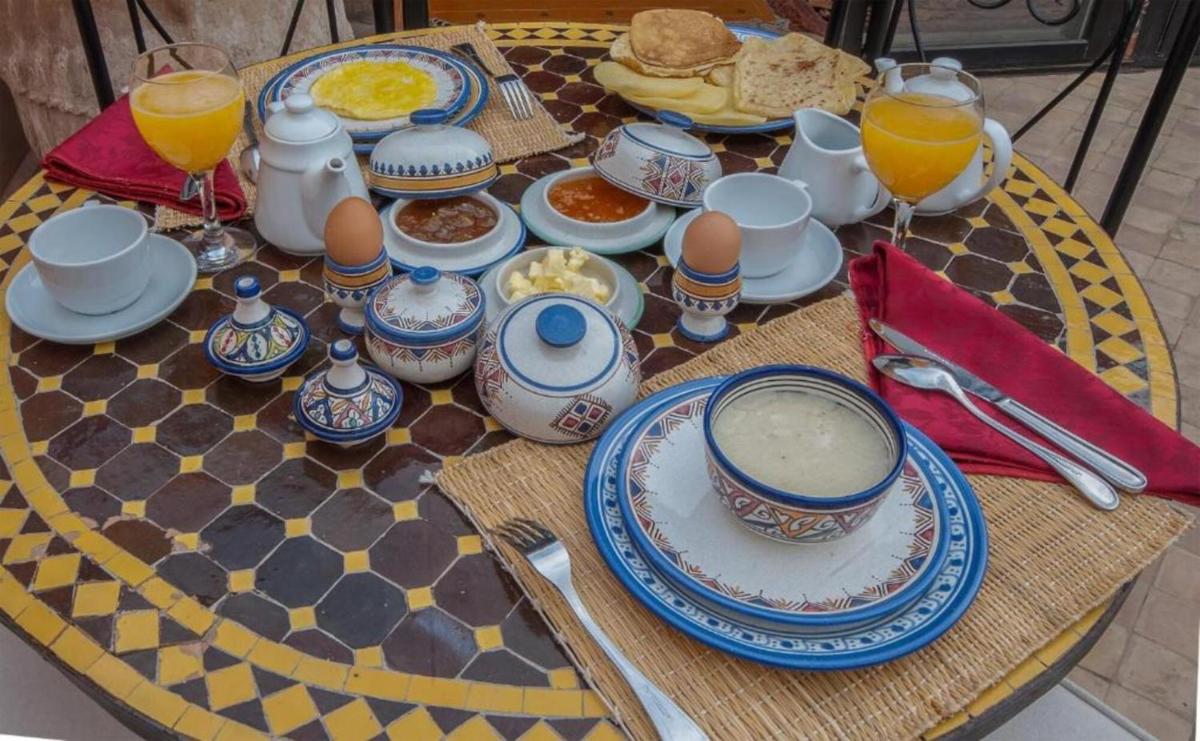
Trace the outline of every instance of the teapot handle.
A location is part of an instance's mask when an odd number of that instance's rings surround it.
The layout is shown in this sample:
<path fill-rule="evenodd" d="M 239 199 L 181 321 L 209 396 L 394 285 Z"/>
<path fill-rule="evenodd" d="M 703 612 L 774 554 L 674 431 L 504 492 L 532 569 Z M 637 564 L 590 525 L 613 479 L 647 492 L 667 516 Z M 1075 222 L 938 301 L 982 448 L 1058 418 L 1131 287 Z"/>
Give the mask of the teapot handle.
<path fill-rule="evenodd" d="M 972 203 L 990 192 L 1006 177 L 1012 161 L 1013 151 L 1011 139 L 1006 129 L 998 122 L 990 118 L 984 120 L 983 133 L 990 141 L 993 152 L 993 168 L 989 177 L 978 189 L 959 200 L 959 206 Z"/>

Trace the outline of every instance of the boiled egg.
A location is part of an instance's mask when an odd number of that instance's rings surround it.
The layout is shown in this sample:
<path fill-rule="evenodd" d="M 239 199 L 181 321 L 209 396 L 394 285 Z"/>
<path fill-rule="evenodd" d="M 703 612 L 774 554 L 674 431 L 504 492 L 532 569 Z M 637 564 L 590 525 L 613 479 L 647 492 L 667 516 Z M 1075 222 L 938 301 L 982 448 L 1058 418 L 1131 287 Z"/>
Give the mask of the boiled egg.
<path fill-rule="evenodd" d="M 727 214 L 717 211 L 707 211 L 694 218 L 687 227 L 682 238 L 682 261 L 695 272 L 710 274 L 720 274 L 732 269 L 739 260 L 741 245 L 741 234 L 737 223 Z"/>
<path fill-rule="evenodd" d="M 377 257 L 383 247 L 383 230 L 379 215 L 367 200 L 357 197 L 348 197 L 339 202 L 328 214 L 324 230 L 324 238 L 327 254 L 332 261 L 347 266 L 358 266 L 366 264 Z"/>

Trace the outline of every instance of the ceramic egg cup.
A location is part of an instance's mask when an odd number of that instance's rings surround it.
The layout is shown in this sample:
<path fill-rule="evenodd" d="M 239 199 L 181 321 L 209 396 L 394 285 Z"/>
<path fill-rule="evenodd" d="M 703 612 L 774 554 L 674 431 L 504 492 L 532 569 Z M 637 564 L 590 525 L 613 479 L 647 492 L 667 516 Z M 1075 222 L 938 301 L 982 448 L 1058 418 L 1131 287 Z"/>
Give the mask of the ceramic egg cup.
<path fill-rule="evenodd" d="M 710 481 L 721 500 L 741 524 L 758 534 L 785 543 L 821 543 L 841 538 L 859 529 L 871 519 L 885 498 L 897 485 L 908 455 L 908 439 L 905 426 L 887 403 L 868 386 L 831 371 L 804 365 L 766 365 L 732 375 L 713 391 L 706 408 L 703 423 L 707 468 Z M 881 481 L 862 491 L 834 497 L 815 497 L 799 492 L 781 490 L 763 482 L 731 461 L 717 442 L 713 431 L 723 410 L 734 400 L 750 394 L 773 391 L 811 393 L 833 401 L 869 420 L 884 436 L 891 465 L 888 473 Z"/>
<path fill-rule="evenodd" d="M 615 186 L 658 203 L 687 208 L 700 207 L 702 194 L 709 184 L 722 176 L 722 166 L 709 145 L 685 132 L 694 124 L 691 119 L 679 113 L 663 111 L 658 114 L 659 124 L 643 122 L 622 125 L 609 132 L 591 157 L 596 172 Z"/>
<path fill-rule="evenodd" d="M 342 339 L 334 342 L 329 349 L 330 367 L 308 375 L 294 396 L 293 415 L 302 428 L 321 440 L 344 447 L 349 447 L 372 440 L 390 428 L 400 414 L 403 398 L 402 390 L 395 381 L 377 368 L 358 362 L 358 354 L 353 341 Z"/>
<path fill-rule="evenodd" d="M 677 321 L 677 329 L 684 337 L 699 342 L 715 342 L 728 335 L 729 327 L 725 316 L 738 305 L 742 282 L 738 265 L 722 273 L 707 273 L 694 270 L 681 260 L 678 264 L 672 278 L 672 297 L 683 312 Z"/>
<path fill-rule="evenodd" d="M 337 326 L 346 333 L 358 335 L 363 333 L 365 324 L 364 306 L 373 290 L 388 280 L 392 275 L 392 268 L 386 250 L 381 246 L 378 254 L 367 263 L 357 266 L 348 266 L 335 261 L 326 255 L 324 262 L 323 275 L 326 292 L 330 300 L 341 308 L 337 320 Z"/>
<path fill-rule="evenodd" d="M 644 211 L 629 219 L 615 222 L 586 222 L 566 216 L 555 209 L 549 201 L 549 190 L 559 183 L 597 175 L 593 167 L 581 167 L 554 173 L 536 181 L 526 189 L 521 198 L 521 218 L 533 233 L 550 245 L 577 246 L 594 253 L 604 255 L 620 254 L 646 248 L 658 242 L 670 227 L 676 216 L 675 208 L 650 201 Z"/>
<path fill-rule="evenodd" d="M 232 314 L 220 318 L 207 332 L 204 342 L 204 353 L 209 362 L 223 372 L 251 382 L 265 382 L 279 377 L 306 351 L 310 338 L 309 329 L 302 318 L 286 309 L 269 305 L 261 297 L 261 286 L 254 276 L 241 276 L 235 282 L 237 306 Z"/>

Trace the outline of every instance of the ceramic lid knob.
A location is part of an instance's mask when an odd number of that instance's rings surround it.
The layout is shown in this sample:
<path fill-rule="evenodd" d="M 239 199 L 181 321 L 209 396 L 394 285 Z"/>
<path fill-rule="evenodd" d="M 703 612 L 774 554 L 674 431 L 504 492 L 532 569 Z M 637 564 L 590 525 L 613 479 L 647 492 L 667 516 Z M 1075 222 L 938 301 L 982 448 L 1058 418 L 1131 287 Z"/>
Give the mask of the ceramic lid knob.
<path fill-rule="evenodd" d="M 261 297 L 261 287 L 257 278 L 253 276 L 241 276 L 235 282 L 235 293 L 238 302 L 232 316 L 234 324 L 247 325 L 255 324 L 268 316 L 271 308 Z"/>
<path fill-rule="evenodd" d="M 574 346 L 584 337 L 587 327 L 586 320 L 580 311 L 572 306 L 564 304 L 557 304 L 545 308 L 538 314 L 535 324 L 535 328 L 539 338 L 545 343 L 553 347 L 562 348 Z"/>
<path fill-rule="evenodd" d="M 353 342 L 346 339 L 339 339 L 330 346 L 328 354 L 333 367 L 326 374 L 326 383 L 330 388 L 340 391 L 346 391 L 354 389 L 363 384 L 366 379 L 366 373 L 358 363 L 358 352 Z"/>
<path fill-rule="evenodd" d="M 268 140 L 292 143 L 306 143 L 323 139 L 338 130 L 340 126 L 338 119 L 330 113 L 316 106 L 311 96 L 300 92 L 287 96 L 281 107 L 273 103 L 269 108 L 272 112 L 265 121 L 264 128 Z"/>
<path fill-rule="evenodd" d="M 424 266 L 414 269 L 410 275 L 410 280 L 414 287 L 414 291 L 419 293 L 426 294 L 431 293 L 436 289 L 436 285 L 441 278 L 441 272 L 436 268 L 429 266 Z"/>
<path fill-rule="evenodd" d="M 289 96 L 284 102 L 285 107 L 288 112 L 296 114 L 305 113 L 313 109 L 315 105 L 313 98 L 309 95 L 300 93 L 296 93 Z"/>

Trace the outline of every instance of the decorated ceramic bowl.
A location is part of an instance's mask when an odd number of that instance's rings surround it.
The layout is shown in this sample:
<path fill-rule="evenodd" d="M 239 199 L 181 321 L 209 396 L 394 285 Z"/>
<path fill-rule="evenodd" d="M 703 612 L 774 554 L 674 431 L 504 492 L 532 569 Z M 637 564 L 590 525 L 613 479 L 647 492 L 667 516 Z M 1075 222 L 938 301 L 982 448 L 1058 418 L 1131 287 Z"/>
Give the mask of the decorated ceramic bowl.
<path fill-rule="evenodd" d="M 597 437 L 612 420 L 635 401 L 641 377 L 638 351 L 630 334 L 612 313 L 589 300 L 565 294 L 543 294 L 529 297 L 505 310 L 490 324 L 481 341 L 475 365 L 476 388 L 483 405 L 498 422 L 517 435 L 541 442 L 559 444 L 582 442 Z"/>
<path fill-rule="evenodd" d="M 571 217 L 557 210 L 550 201 L 550 195 L 556 185 L 597 176 L 596 168 L 588 166 L 566 170 L 548 176 L 540 196 L 540 216 L 549 225 L 568 234 L 580 236 L 586 240 L 619 238 L 640 233 L 650 224 L 654 222 L 659 207 L 652 201 L 648 200 L 646 206 L 642 211 L 630 218 L 618 221 L 600 222 L 591 222 Z"/>
<path fill-rule="evenodd" d="M 415 199 L 399 198 L 383 210 L 382 217 L 387 237 L 404 246 L 409 258 L 422 257 L 432 260 L 443 258 L 449 253 L 459 256 L 485 252 L 496 243 L 504 224 L 507 206 L 486 192 L 477 192 L 464 197 L 475 201 L 489 209 L 496 215 L 496 223 L 485 233 L 475 238 L 452 242 L 435 242 L 422 239 L 402 230 L 398 225 L 397 219 L 401 211 Z"/>
<path fill-rule="evenodd" d="M 831 541 L 853 533 L 870 520 L 886 496 L 896 487 L 908 453 L 908 441 L 904 426 L 896 414 L 880 396 L 863 384 L 828 370 L 800 365 L 769 365 L 744 371 L 730 377 L 714 390 L 706 408 L 703 426 L 709 478 L 720 499 L 742 524 L 758 534 L 786 543 L 814 543 Z M 799 491 L 785 491 L 762 482 L 753 473 L 735 465 L 719 445 L 713 432 L 722 414 L 732 402 L 750 395 L 774 391 L 803 392 L 832 401 L 862 417 L 882 434 L 888 474 L 867 489 L 840 496 L 815 496 Z"/>
<path fill-rule="evenodd" d="M 551 249 L 567 251 L 567 247 L 541 247 L 527 250 L 518 254 L 499 266 L 491 275 L 501 310 L 517 302 L 509 298 L 509 277 L 517 271 L 527 274 L 532 263 L 542 261 Z M 587 262 L 579 269 L 582 275 L 596 279 L 608 286 L 610 290 L 609 298 L 601 304 L 611 310 L 618 300 L 620 279 L 613 263 L 602 257 L 589 254 Z"/>
<path fill-rule="evenodd" d="M 351 334 L 362 334 L 365 322 L 364 306 L 372 291 L 392 276 L 392 268 L 386 251 L 381 244 L 378 256 L 363 265 L 349 266 L 336 262 L 326 255 L 324 259 L 323 276 L 326 293 L 330 300 L 341 308 L 337 320 L 338 329 Z"/>
<path fill-rule="evenodd" d="M 434 383 L 451 378 L 469 370 L 475 358 L 477 338 L 485 315 L 483 293 L 471 278 L 425 266 L 394 277 L 375 291 L 367 305 L 366 324 L 366 343 L 368 352 L 380 367 L 399 378 L 416 383 Z"/>
<path fill-rule="evenodd" d="M 403 398 L 402 390 L 395 381 L 377 368 L 358 362 L 358 353 L 352 340 L 339 339 L 329 347 L 330 367 L 308 375 L 294 396 L 293 413 L 298 423 L 317 438 L 344 447 L 350 447 L 373 439 L 390 428 L 399 415 Z"/>
<path fill-rule="evenodd" d="M 205 357 L 219 370 L 251 382 L 261 382 L 271 380 L 283 374 L 289 366 L 302 356 L 308 345 L 311 334 L 303 319 L 289 310 L 272 306 L 262 299 L 260 282 L 254 276 L 241 276 L 234 282 L 237 305 L 232 314 L 221 317 L 207 332 L 204 343 Z"/>
<path fill-rule="evenodd" d="M 724 317 L 737 306 L 741 293 L 742 281 L 739 264 L 724 273 L 707 273 L 694 270 L 680 259 L 672 278 L 672 298 L 683 311 L 677 322 L 677 327 L 684 336 L 695 341 L 704 342 L 717 341 L 728 334 L 728 324 Z"/>
<path fill-rule="evenodd" d="M 595 171 L 616 186 L 655 202 L 687 208 L 700 207 L 703 192 L 709 183 L 721 177 L 723 167 L 708 145 L 684 131 L 692 125 L 691 118 L 665 110 L 659 114 L 660 124 L 641 122 L 622 125 L 609 132 L 591 158 Z"/>
<path fill-rule="evenodd" d="M 468 194 L 485 188 L 498 178 L 499 174 L 490 143 L 483 137 L 470 129 L 445 124 L 451 114 L 444 109 L 424 109 L 411 113 L 412 127 L 394 132 L 381 140 L 371 153 L 367 178 L 369 187 L 382 195 L 392 198 L 418 199 L 443 198 Z"/>

